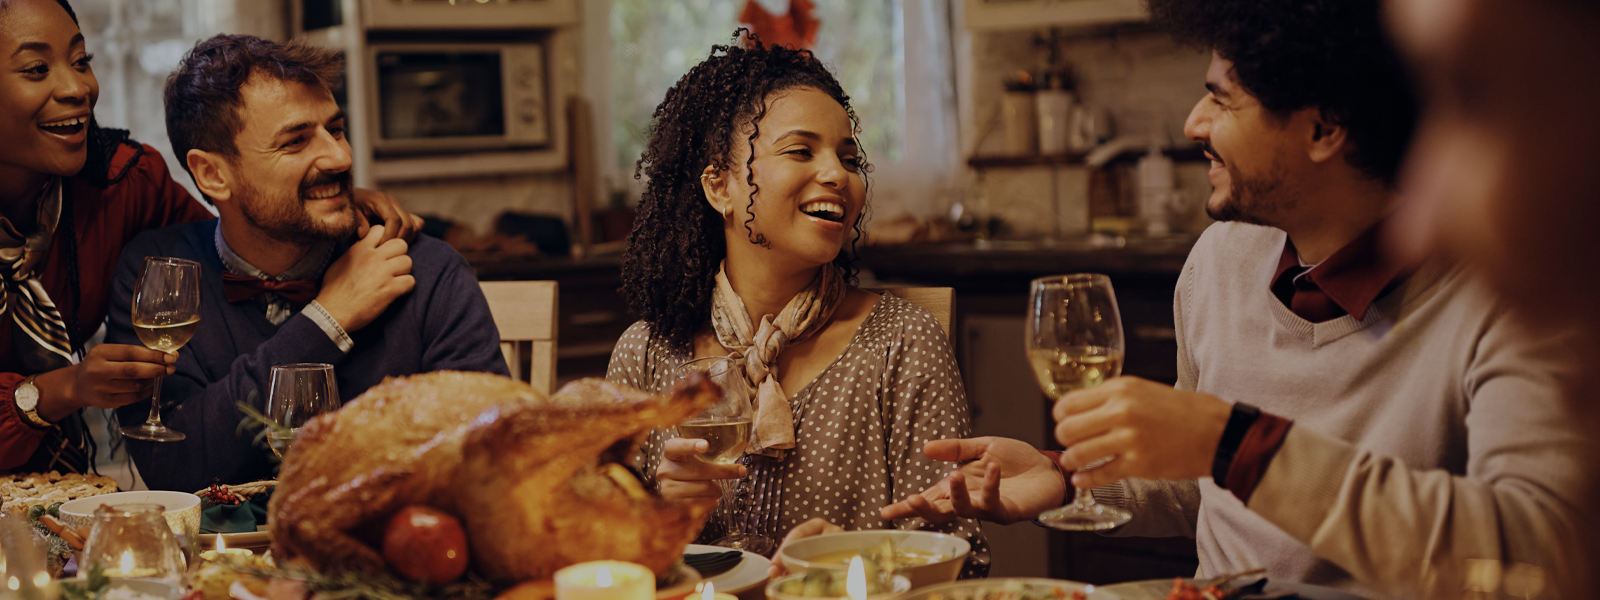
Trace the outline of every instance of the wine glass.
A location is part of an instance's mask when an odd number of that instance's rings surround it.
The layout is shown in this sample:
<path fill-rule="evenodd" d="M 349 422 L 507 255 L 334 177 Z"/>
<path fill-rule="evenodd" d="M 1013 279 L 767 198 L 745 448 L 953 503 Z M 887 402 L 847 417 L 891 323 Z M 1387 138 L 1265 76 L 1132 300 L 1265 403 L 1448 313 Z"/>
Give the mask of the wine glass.
<path fill-rule="evenodd" d="M 701 461 L 724 465 L 740 462 L 750 443 L 754 411 L 750 387 L 744 377 L 741 364 L 731 357 L 707 357 L 689 361 L 680 366 L 680 376 L 687 376 L 691 370 L 704 371 L 708 378 L 723 390 L 718 402 L 700 414 L 678 424 L 678 437 L 704 439 L 708 444 L 708 451 L 695 457 Z M 724 504 L 731 511 L 734 525 L 726 535 L 714 541 L 712 545 L 760 553 L 775 546 L 771 539 L 748 530 L 746 508 L 749 482 L 741 480 L 737 482 L 719 481 L 725 499 Z"/>
<path fill-rule="evenodd" d="M 272 366 L 267 407 L 268 418 L 289 429 L 286 434 L 276 429 L 269 429 L 267 436 L 269 448 L 280 458 L 284 457 L 291 442 L 305 423 L 317 415 L 336 410 L 341 407 L 332 365 L 317 363 L 296 363 Z"/>
<path fill-rule="evenodd" d="M 1099 274 L 1071 274 L 1034 279 L 1031 284 L 1025 340 L 1030 363 L 1041 388 L 1053 404 L 1069 392 L 1094 386 L 1120 374 L 1124 357 L 1124 338 L 1117 303 L 1109 277 Z M 1110 529 L 1131 521 L 1131 514 L 1120 508 L 1097 504 L 1089 489 L 1075 489 L 1074 502 L 1041 514 L 1037 520 L 1042 524 L 1063 530 L 1094 531 Z M 1089 470 L 1103 465 L 1113 457 L 1104 457 L 1084 467 Z"/>
<path fill-rule="evenodd" d="M 194 335 L 200 319 L 200 265 L 194 261 L 164 257 L 146 257 L 143 269 L 135 285 L 132 307 L 132 323 L 140 341 L 150 349 L 171 353 L 185 345 Z M 163 377 L 158 375 L 155 380 L 149 417 L 143 424 L 121 427 L 122 434 L 130 438 L 149 441 L 171 442 L 185 439 L 185 434 L 168 428 L 161 422 L 160 401 Z"/>

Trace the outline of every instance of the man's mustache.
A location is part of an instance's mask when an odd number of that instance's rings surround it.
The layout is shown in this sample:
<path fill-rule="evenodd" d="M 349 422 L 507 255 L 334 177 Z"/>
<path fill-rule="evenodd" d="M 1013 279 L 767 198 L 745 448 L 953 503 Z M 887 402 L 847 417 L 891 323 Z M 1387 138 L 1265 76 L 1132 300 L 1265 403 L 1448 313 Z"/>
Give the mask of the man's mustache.
<path fill-rule="evenodd" d="M 349 170 L 337 173 L 324 173 L 319 171 L 312 174 L 305 179 L 300 186 L 299 193 L 303 199 L 311 189 L 332 184 L 339 184 L 343 192 L 348 192 L 351 188 L 351 176 Z"/>

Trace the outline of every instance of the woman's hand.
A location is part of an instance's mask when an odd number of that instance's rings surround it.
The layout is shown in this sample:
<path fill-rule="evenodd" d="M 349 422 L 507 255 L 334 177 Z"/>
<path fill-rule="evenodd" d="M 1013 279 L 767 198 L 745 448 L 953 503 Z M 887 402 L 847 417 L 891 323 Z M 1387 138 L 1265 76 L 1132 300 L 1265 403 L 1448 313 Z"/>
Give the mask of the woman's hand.
<path fill-rule="evenodd" d="M 377 242 L 380 244 L 396 237 L 412 243 L 422 230 L 423 219 L 404 210 L 394 196 L 380 191 L 353 187 L 352 201 L 357 210 L 358 238 L 365 238 L 371 226 L 370 221 L 373 217 L 381 220 L 384 227 L 384 236 Z"/>
<path fill-rule="evenodd" d="M 709 451 L 709 443 L 702 439 L 690 438 L 676 438 L 665 441 L 662 462 L 658 467 L 656 475 L 662 496 L 669 499 L 721 498 L 722 490 L 715 480 L 743 478 L 747 468 L 738 464 L 720 465 L 703 462 L 695 457 Z"/>
<path fill-rule="evenodd" d="M 813 518 L 796 526 L 786 535 L 770 563 L 768 573 L 769 580 L 781 577 L 787 573 L 786 569 L 783 565 L 779 555 L 783 546 L 798 540 L 824 534 L 842 532 L 843 528 L 821 518 Z"/>
<path fill-rule="evenodd" d="M 79 409 L 87 407 L 114 409 L 149 397 L 154 390 L 154 377 L 174 374 L 177 353 L 167 354 L 140 346 L 104 343 L 91 348 L 79 364 L 38 375 L 35 381 L 41 395 L 38 411 L 41 417 L 52 422 L 59 421 Z"/>
<path fill-rule="evenodd" d="M 960 466 L 935 485 L 900 502 L 881 508 L 880 515 L 887 520 L 920 517 L 932 523 L 944 523 L 959 517 L 978 519 L 1004 524 L 1033 519 L 1041 512 L 1062 503 L 1066 492 L 1065 480 L 1050 459 L 1025 442 L 1004 437 L 983 437 L 968 439 L 934 440 L 924 446 L 924 454 L 937 461 L 957 462 Z"/>

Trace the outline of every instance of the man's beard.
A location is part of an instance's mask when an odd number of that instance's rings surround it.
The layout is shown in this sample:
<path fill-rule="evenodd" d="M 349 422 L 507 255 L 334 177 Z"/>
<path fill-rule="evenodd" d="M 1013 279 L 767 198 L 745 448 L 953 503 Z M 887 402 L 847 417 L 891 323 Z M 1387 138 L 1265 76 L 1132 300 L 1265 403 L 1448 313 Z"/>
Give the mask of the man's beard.
<path fill-rule="evenodd" d="M 1220 207 L 1213 207 L 1206 203 L 1206 214 L 1216 221 L 1244 223 L 1269 226 L 1277 226 L 1275 216 L 1285 211 L 1292 211 L 1296 201 L 1284 188 L 1285 168 L 1275 162 L 1262 177 L 1247 178 L 1235 169 L 1228 167 L 1229 183 L 1228 195 Z"/>
<path fill-rule="evenodd" d="M 299 245 L 308 245 L 321 242 L 346 240 L 354 234 L 357 228 L 351 195 L 350 174 L 346 172 L 334 174 L 318 173 L 303 181 L 293 197 L 269 199 L 247 180 L 241 180 L 241 213 L 252 226 L 278 241 Z M 309 189 L 339 182 L 346 197 L 345 207 L 338 212 L 349 216 L 338 223 L 332 223 L 313 217 L 307 210 L 303 199 Z"/>

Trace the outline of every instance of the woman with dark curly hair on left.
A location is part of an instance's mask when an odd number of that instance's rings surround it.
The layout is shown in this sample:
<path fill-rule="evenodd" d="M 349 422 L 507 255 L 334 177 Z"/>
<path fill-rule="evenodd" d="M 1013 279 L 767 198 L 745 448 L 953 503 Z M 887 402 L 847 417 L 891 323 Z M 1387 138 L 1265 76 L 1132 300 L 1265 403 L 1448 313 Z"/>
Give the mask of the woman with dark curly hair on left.
<path fill-rule="evenodd" d="M 965 394 L 947 337 L 929 312 L 895 296 L 874 294 L 853 287 L 852 251 L 867 202 L 868 166 L 856 139 L 857 119 L 836 79 L 808 52 L 735 38 L 681 78 L 657 109 L 639 171 L 648 179 L 623 265 L 623 292 L 640 321 L 628 330 L 614 350 L 607 379 L 648 390 L 670 389 L 682 364 L 695 358 L 729 356 L 737 360 L 756 405 L 751 443 L 740 463 L 719 466 L 695 459 L 709 447 L 705 440 L 654 436 L 645 451 L 644 469 L 667 497 L 724 498 L 700 539 L 709 542 L 738 527 L 772 541 L 804 522 L 811 529 L 929 528 L 964 535 L 974 544 L 966 575 L 986 574 L 989 556 L 976 521 L 964 520 L 933 526 L 914 518 L 892 523 L 879 516 L 880 507 L 939 481 L 945 468 L 920 453 L 925 441 L 964 436 L 971 430 Z M 739 480 L 727 499 L 715 480 Z M 770 555 L 774 544 L 746 548 Z M 736 504 L 749 509 L 740 515 L 728 509 Z"/>

